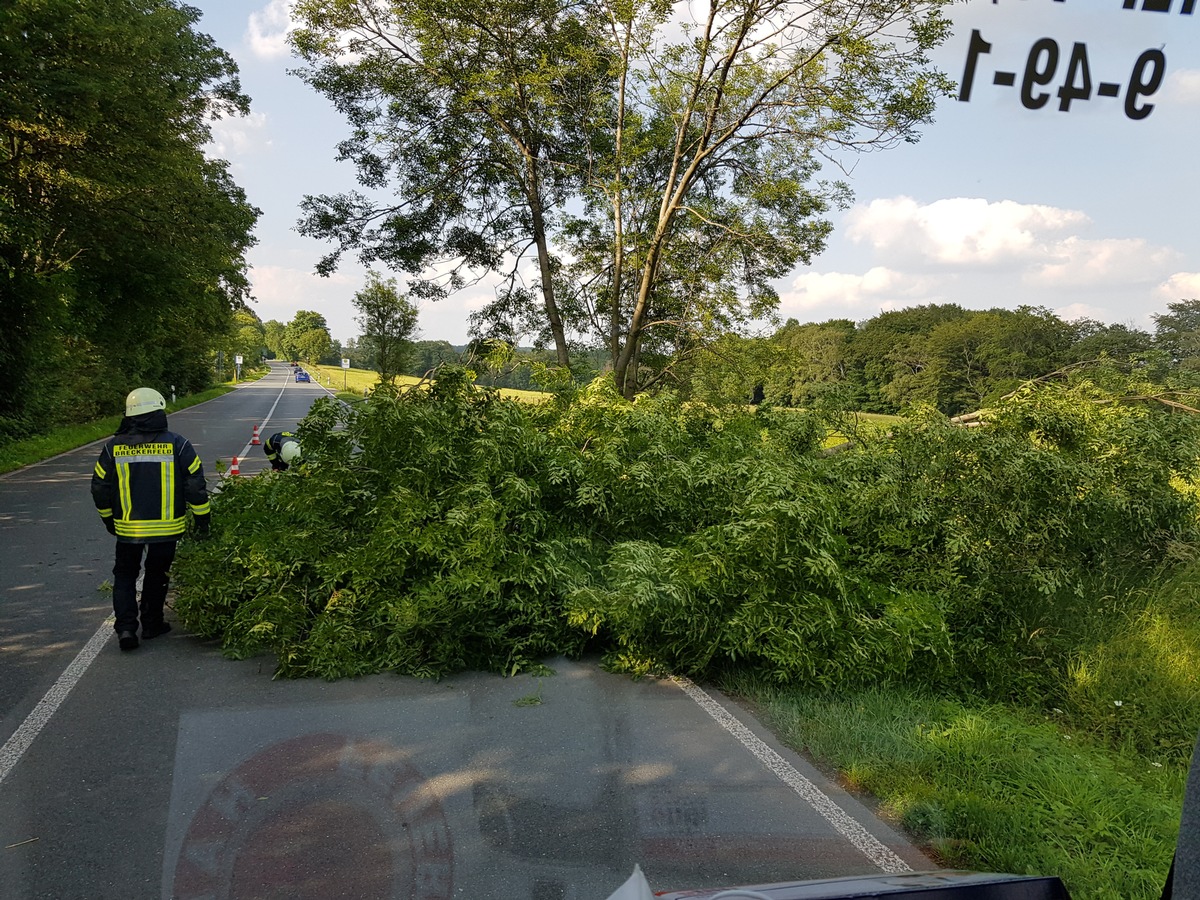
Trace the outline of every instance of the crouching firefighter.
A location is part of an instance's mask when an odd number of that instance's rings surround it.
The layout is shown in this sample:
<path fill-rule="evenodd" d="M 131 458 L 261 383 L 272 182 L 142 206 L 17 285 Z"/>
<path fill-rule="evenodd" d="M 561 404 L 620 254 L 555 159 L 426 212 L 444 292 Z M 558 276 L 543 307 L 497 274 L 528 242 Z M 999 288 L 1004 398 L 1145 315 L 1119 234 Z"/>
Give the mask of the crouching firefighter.
<path fill-rule="evenodd" d="M 291 432 L 277 432 L 269 437 L 263 445 L 264 452 L 273 470 L 284 471 L 288 469 L 290 464 L 297 462 L 301 459 L 301 449 L 297 435 Z"/>
<path fill-rule="evenodd" d="M 210 522 L 210 505 L 201 461 L 188 440 L 168 430 L 165 398 L 156 390 L 143 387 L 132 391 L 126 399 L 125 415 L 117 430 L 102 449 L 91 479 L 91 495 L 107 530 L 117 538 L 114 569 L 113 606 L 120 650 L 127 651 L 138 647 L 139 612 L 142 639 L 156 638 L 172 629 L 163 616 L 170 571 L 179 538 L 185 533 L 187 510 L 192 510 L 198 535 L 207 535 Z M 136 585 L 145 555 L 145 574 L 139 610 Z"/>

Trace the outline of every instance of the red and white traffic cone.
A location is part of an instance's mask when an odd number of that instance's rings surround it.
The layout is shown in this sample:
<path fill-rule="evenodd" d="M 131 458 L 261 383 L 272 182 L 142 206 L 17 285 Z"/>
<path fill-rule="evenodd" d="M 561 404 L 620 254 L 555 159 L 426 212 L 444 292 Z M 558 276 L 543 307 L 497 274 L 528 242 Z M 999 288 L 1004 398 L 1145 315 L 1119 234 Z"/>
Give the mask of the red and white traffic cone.
<path fill-rule="evenodd" d="M 251 444 L 254 445 L 260 445 L 261 443 L 259 435 L 259 427 L 256 423 L 253 428 L 253 434 Z"/>
<path fill-rule="evenodd" d="M 232 462 L 231 467 L 229 473 L 232 476 L 240 476 L 239 464 L 238 456 L 232 456 Z"/>

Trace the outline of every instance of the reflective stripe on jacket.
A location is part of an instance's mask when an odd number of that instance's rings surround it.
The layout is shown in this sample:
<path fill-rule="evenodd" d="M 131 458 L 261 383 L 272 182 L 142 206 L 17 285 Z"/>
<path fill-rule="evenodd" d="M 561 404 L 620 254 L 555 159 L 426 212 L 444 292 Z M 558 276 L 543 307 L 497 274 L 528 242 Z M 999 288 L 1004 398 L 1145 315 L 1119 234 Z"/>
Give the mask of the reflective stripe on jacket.
<path fill-rule="evenodd" d="M 206 515 L 211 511 L 201 461 L 188 440 L 169 431 L 119 433 L 106 443 L 95 466 L 91 482 L 93 500 L 102 518 L 113 518 L 117 538 L 131 542 L 146 543 L 176 540 L 184 533 L 188 508 L 196 515 Z"/>

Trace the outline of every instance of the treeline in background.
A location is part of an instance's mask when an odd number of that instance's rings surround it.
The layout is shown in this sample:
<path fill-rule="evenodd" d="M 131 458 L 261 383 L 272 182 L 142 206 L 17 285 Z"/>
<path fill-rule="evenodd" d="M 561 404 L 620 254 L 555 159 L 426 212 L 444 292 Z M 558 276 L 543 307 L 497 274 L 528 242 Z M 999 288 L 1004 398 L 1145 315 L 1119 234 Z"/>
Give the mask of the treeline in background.
<path fill-rule="evenodd" d="M 672 376 L 660 382 L 688 399 L 719 404 L 764 402 L 787 407 L 829 406 L 866 412 L 897 414 L 918 406 L 930 406 L 951 417 L 986 407 L 1024 383 L 1072 366 L 1100 359 L 1153 379 L 1184 383 L 1200 379 L 1200 301 L 1188 299 L 1169 304 L 1166 311 L 1152 315 L 1153 331 L 1088 319 L 1066 321 L 1044 308 L 969 310 L 957 304 L 929 304 L 883 313 L 859 323 L 846 318 L 803 324 L 792 318 L 771 333 L 755 337 L 727 333 L 713 342 L 691 346 L 666 365 Z M 419 340 L 409 343 L 401 373 L 421 377 L 447 364 L 466 364 L 475 371 L 479 385 L 528 390 L 539 389 L 535 364 L 554 365 L 554 351 L 481 341 L 459 346 L 446 341 Z M 364 335 L 342 344 L 312 330 L 326 327 L 319 314 L 302 311 L 292 323 L 267 322 L 266 336 L 270 355 L 335 365 L 346 356 L 355 368 L 375 368 L 375 353 L 370 339 Z M 585 384 L 612 367 L 608 352 L 578 348 L 572 354 L 574 382 Z"/>

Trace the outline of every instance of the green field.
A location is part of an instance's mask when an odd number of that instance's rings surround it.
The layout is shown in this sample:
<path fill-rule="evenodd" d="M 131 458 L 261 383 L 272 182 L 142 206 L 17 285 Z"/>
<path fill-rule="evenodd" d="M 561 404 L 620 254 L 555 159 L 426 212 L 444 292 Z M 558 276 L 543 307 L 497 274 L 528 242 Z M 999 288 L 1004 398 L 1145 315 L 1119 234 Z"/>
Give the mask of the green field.
<path fill-rule="evenodd" d="M 369 392 L 378 382 L 378 372 L 354 368 L 344 369 L 339 367 L 324 365 L 305 365 L 304 368 L 312 374 L 319 377 L 320 382 L 332 389 L 364 396 L 364 391 Z M 499 393 L 502 397 L 530 402 L 542 402 L 548 396 L 543 392 L 500 388 Z M 421 379 L 413 376 L 398 375 L 395 379 L 396 385 L 402 388 L 411 387 L 421 383 Z"/>

